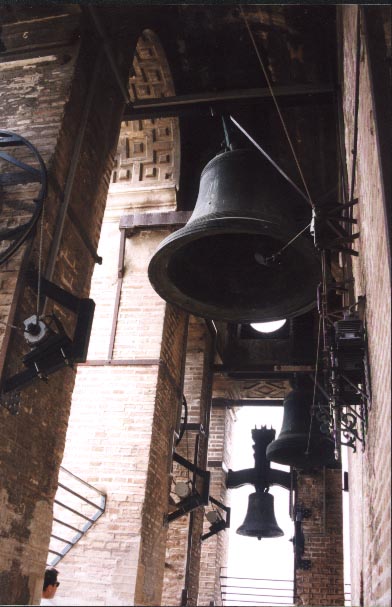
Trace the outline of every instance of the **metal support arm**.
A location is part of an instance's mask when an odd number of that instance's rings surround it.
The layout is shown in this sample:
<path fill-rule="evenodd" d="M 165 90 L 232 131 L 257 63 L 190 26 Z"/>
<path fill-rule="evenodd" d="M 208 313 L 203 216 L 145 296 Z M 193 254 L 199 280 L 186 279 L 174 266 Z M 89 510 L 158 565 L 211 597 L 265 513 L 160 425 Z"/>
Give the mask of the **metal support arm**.
<path fill-rule="evenodd" d="M 280 470 L 269 469 L 265 478 L 261 478 L 259 477 L 255 468 L 250 468 L 237 471 L 229 470 L 227 476 L 226 483 L 226 487 L 230 489 L 240 487 L 246 484 L 250 484 L 255 485 L 257 482 L 267 486 L 278 485 L 286 489 L 290 490 L 291 486 L 291 473 Z"/>
<path fill-rule="evenodd" d="M 77 315 L 77 320 L 72 340 L 63 332 L 51 336 L 43 345 L 39 345 L 24 357 L 23 361 L 27 369 L 8 378 L 3 381 L 2 392 L 6 393 L 29 384 L 37 378 L 46 379 L 48 375 L 68 365 L 81 362 L 86 360 L 95 306 L 95 302 L 88 298 L 79 298 L 44 278 L 41 278 L 41 293 L 42 299 L 48 297 Z M 36 271 L 32 271 L 27 274 L 27 283 L 32 289 L 37 290 L 38 277 Z"/>
<path fill-rule="evenodd" d="M 221 518 L 210 526 L 210 531 L 205 534 L 201 535 L 201 541 L 203 541 L 225 529 L 230 527 L 230 519 L 231 511 L 230 507 L 226 506 L 211 496 L 209 498 L 210 502 L 226 512 L 226 519 Z"/>
<path fill-rule="evenodd" d="M 192 490 L 192 494 L 180 501 L 177 505 L 177 509 L 165 516 L 165 522 L 169 523 L 203 505 L 207 505 L 209 502 L 210 472 L 200 468 L 195 464 L 187 460 L 174 451 L 173 456 L 173 460 L 187 469 L 193 472 Z M 202 481 L 202 489 L 200 493 L 196 488 L 196 478 L 199 477 Z"/>

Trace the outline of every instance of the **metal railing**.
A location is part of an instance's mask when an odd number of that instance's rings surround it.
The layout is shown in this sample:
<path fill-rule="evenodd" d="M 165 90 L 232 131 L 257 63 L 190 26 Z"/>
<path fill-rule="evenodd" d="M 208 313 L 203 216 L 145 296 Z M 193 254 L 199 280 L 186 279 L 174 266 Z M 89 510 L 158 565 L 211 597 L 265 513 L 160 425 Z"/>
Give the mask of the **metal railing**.
<path fill-rule="evenodd" d="M 221 595 L 222 605 L 229 607 L 235 605 L 249 605 L 286 606 L 291 606 L 295 605 L 294 598 L 294 580 L 269 579 L 265 578 L 252 578 L 221 575 L 220 580 Z M 351 605 L 351 583 L 344 583 L 344 603 L 346 607 Z"/>
<path fill-rule="evenodd" d="M 62 466 L 60 466 L 58 487 L 53 506 L 53 522 L 50 545 L 49 545 L 47 566 L 54 567 L 86 533 L 100 517 L 104 513 L 106 504 L 106 496 L 100 491 Z"/>
<path fill-rule="evenodd" d="M 348 583 L 344 583 L 344 597 L 345 601 L 344 603 L 346 607 L 350 607 L 351 605 L 351 583 L 347 582 Z"/>
<path fill-rule="evenodd" d="M 221 575 L 220 580 L 222 605 L 254 605 L 281 606 L 294 606 L 294 580 L 288 580 L 261 578 L 252 578 Z"/>

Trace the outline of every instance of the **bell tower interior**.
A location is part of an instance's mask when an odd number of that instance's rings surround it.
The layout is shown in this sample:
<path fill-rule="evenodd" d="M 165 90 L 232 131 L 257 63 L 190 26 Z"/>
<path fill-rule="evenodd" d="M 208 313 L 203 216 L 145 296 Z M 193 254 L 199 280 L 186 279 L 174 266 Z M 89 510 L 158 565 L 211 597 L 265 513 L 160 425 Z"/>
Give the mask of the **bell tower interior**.
<path fill-rule="evenodd" d="M 300 5 L 197 5 L 61 4 L 33 7 L 22 3 L 1 7 L 0 64 L 4 91 L 0 129 L 0 282 L 2 289 L 0 336 L 1 495 L 0 602 L 17 605 L 40 604 L 45 568 L 57 568 L 61 582 L 55 597 L 58 605 L 228 605 L 264 601 L 265 594 L 251 585 L 252 598 L 238 592 L 232 599 L 225 574 L 238 488 L 251 486 L 247 512 L 236 533 L 259 553 L 248 576 L 262 579 L 269 546 L 285 534 L 279 523 L 274 486 L 283 490 L 292 527 L 292 575 L 286 605 L 386 605 L 390 599 L 390 359 L 390 185 L 388 164 L 391 38 L 391 7 Z M 244 406 L 258 413 L 245 445 L 234 444 L 236 420 Z M 237 470 L 233 461 L 234 449 L 252 452 L 253 465 Z M 266 407 L 282 410 L 282 427 L 270 426 Z M 343 519 L 343 500 L 348 494 L 350 517 Z M 344 578 L 344 560 L 351 563 L 350 580 Z"/>

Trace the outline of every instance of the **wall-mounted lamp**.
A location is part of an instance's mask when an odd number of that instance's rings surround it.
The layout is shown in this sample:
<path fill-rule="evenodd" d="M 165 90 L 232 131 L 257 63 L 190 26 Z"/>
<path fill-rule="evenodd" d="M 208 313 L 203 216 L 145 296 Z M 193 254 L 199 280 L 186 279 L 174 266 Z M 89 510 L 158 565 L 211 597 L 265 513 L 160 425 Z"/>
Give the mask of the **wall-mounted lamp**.
<path fill-rule="evenodd" d="M 211 496 L 210 495 L 209 500 L 211 503 L 219 508 L 219 510 L 215 509 L 208 511 L 205 515 L 210 524 L 209 532 L 201 535 L 201 542 L 225 529 L 230 527 L 230 507 L 226 506 Z M 226 514 L 225 520 L 222 516 L 221 511 L 224 511 Z"/>
<path fill-rule="evenodd" d="M 66 366 L 82 362 L 86 360 L 95 306 L 94 300 L 87 298 L 79 298 L 51 282 L 41 277 L 40 282 L 40 297 L 48 297 L 76 315 L 76 323 L 72 339 L 66 334 L 61 322 L 54 314 L 41 317 L 32 315 L 24 321 L 24 337 L 31 350 L 21 359 L 26 369 L 10 377 L 3 379 L 1 389 L 2 400 L 11 413 L 18 413 L 17 406 L 10 407 L 6 405 L 8 394 L 30 384 L 37 378 L 46 381 L 49 375 Z M 37 290 L 37 273 L 32 271 L 27 274 L 27 283 L 32 289 Z"/>
<path fill-rule="evenodd" d="M 173 460 L 193 473 L 192 481 L 184 482 L 181 481 L 175 484 L 175 493 L 182 499 L 175 505 L 177 509 L 164 516 L 164 523 L 167 524 L 188 513 L 200 506 L 209 504 L 210 472 L 200 468 L 194 463 L 190 462 L 175 452 L 173 454 Z"/>

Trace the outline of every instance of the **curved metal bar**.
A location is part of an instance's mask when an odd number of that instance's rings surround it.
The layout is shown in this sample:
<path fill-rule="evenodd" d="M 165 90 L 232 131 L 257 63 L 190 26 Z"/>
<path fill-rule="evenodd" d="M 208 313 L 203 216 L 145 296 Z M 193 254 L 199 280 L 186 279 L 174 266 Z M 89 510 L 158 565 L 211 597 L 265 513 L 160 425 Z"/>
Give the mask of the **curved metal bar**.
<path fill-rule="evenodd" d="M 8 260 L 19 248 L 23 244 L 30 234 L 35 226 L 41 214 L 43 203 L 47 193 L 47 174 L 46 167 L 42 158 L 37 149 L 25 138 L 15 133 L 7 131 L 0 130 L 0 147 L 9 147 L 13 146 L 24 145 L 33 153 L 39 164 L 40 170 L 14 158 L 9 154 L 0 152 L 0 157 L 27 172 L 37 177 L 37 180 L 42 184 L 37 198 L 33 199 L 35 205 L 35 209 L 29 221 L 23 225 L 23 231 L 21 226 L 8 230 L 2 230 L 1 237 L 4 241 L 18 236 L 3 253 L 0 257 L 0 265 Z"/>

